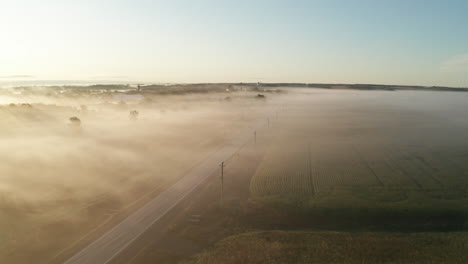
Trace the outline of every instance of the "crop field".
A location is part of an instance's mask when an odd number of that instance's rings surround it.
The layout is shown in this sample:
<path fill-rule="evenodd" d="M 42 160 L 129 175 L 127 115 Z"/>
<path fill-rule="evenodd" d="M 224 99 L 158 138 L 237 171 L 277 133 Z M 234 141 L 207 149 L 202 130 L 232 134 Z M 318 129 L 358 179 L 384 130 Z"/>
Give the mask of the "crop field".
<path fill-rule="evenodd" d="M 372 92 L 338 92 L 324 91 L 304 93 L 286 107 L 281 108 L 277 118 L 273 120 L 270 130 L 273 135 L 273 140 L 251 182 L 251 194 L 256 199 L 265 201 L 292 204 L 306 209 L 317 208 L 404 208 L 437 209 L 466 211 L 468 202 L 468 141 L 464 132 L 468 130 L 468 124 L 463 118 L 468 112 L 468 108 L 461 106 L 461 100 L 466 100 L 465 96 L 457 99 L 455 94 L 450 93 Z M 433 103 L 438 95 L 441 100 L 453 100 L 453 106 L 441 109 Z M 419 103 L 409 103 L 412 97 L 417 98 Z"/>
<path fill-rule="evenodd" d="M 294 195 L 308 198 L 328 193 L 338 189 L 344 190 L 356 187 L 365 187 L 378 192 L 388 190 L 406 190 L 423 191 L 428 193 L 435 192 L 447 192 L 447 195 L 455 196 L 455 191 L 459 195 L 465 196 L 459 192 L 467 188 L 468 182 L 466 173 L 468 169 L 468 155 L 453 153 L 450 158 L 435 151 L 427 151 L 423 152 L 417 150 L 392 148 L 385 149 L 378 152 L 371 152 L 372 149 L 347 146 L 340 150 L 338 155 L 331 157 L 326 153 L 321 153 L 308 146 L 299 146 L 294 150 L 290 150 L 276 146 L 270 149 L 261 166 L 257 172 L 252 182 L 252 190 L 255 195 L 265 196 L 278 194 L 283 195 Z M 321 146 L 325 148 L 333 148 L 333 146 Z"/>

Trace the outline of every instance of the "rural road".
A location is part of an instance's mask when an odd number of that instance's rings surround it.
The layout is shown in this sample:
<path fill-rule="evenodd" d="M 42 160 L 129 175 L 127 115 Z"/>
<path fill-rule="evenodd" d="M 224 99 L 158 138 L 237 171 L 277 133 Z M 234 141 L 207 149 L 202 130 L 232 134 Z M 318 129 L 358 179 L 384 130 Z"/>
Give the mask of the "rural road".
<path fill-rule="evenodd" d="M 97 263 L 104 264 L 110 261 L 155 223 L 159 219 L 175 206 L 186 196 L 215 171 L 219 169 L 220 164 L 234 154 L 250 139 L 252 139 L 252 129 L 247 129 L 237 135 L 230 141 L 213 153 L 205 160 L 196 166 L 178 181 L 114 227 L 108 231 L 96 240 L 78 252 L 65 262 L 65 264 L 82 264 Z"/>

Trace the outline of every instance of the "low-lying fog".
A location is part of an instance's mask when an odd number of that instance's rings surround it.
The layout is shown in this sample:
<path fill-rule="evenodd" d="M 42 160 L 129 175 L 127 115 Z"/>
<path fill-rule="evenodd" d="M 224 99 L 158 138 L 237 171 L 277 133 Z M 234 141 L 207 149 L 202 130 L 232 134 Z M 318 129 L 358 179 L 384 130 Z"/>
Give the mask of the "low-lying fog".
<path fill-rule="evenodd" d="M 288 93 L 268 93 L 266 99 L 257 97 L 257 92 L 240 89 L 235 92 L 220 90 L 210 93 L 167 95 L 145 92 L 140 95 L 122 92 L 83 90 L 77 92 L 37 87 L 33 89 L 1 89 L 0 94 L 0 227 L 0 263 L 27 263 L 33 259 L 35 263 L 45 263 L 115 213 L 172 184 L 193 166 L 222 145 L 233 134 L 247 127 L 254 129 L 256 121 L 271 117 L 271 130 L 279 129 L 281 144 L 287 147 L 289 138 L 296 145 L 311 144 L 320 157 L 321 148 L 331 150 L 334 145 L 339 152 L 342 147 L 339 143 L 366 143 L 378 148 L 379 144 L 427 145 L 468 144 L 466 130 L 468 123 L 466 118 L 468 93 L 404 91 L 372 91 L 305 89 L 286 89 Z"/>
<path fill-rule="evenodd" d="M 251 125 L 266 110 L 267 102 L 255 99 L 256 93 L 249 92 L 188 94 L 184 95 L 131 95 L 123 93 L 114 93 L 111 97 L 89 92 L 76 95 L 63 96 L 45 88 L 38 88 L 34 94 L 24 94 L 4 91 L 0 98 L 0 214 L 0 263 L 3 256 L 19 255 L 18 248 L 26 255 L 25 250 L 44 250 L 48 235 L 59 241 L 71 243 L 79 237 L 73 233 L 62 239 L 53 234 L 42 234 L 45 226 L 70 225 L 92 227 L 93 218 L 101 222 L 103 214 L 123 208 L 152 192 L 160 190 L 175 181 L 193 166 L 222 145 L 235 132 Z M 11 260 L 7 257 L 9 263 L 26 261 L 20 257 Z M 103 200 L 107 201 L 106 206 L 96 206 Z"/>

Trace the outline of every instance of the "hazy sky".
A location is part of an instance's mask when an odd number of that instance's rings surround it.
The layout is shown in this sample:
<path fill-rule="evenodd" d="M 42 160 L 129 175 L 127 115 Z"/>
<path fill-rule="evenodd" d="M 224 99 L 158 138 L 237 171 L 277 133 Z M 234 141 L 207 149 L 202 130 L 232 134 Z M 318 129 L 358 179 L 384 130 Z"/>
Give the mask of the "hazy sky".
<path fill-rule="evenodd" d="M 156 82 L 296 82 L 375 83 L 468 86 L 468 0 L 428 0 L 331 0 L 315 1 L 233 0 L 153 1 L 135 0 L 122 1 L 116 0 L 73 1 L 61 0 L 0 0 L 0 80 L 20 79 L 103 80 Z"/>

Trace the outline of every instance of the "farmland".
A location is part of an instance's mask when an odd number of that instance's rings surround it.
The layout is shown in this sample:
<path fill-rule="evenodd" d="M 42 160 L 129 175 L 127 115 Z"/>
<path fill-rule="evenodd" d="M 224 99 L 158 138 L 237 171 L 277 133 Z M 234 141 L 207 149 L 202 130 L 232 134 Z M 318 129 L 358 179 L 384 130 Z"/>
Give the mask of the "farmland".
<path fill-rule="evenodd" d="M 257 200 L 272 205 L 299 209 L 312 213 L 324 209 L 338 209 L 372 212 L 390 212 L 399 214 L 407 210 L 416 213 L 422 211 L 434 215 L 457 214 L 465 215 L 468 210 L 468 140 L 464 131 L 468 130 L 468 125 L 463 117 L 468 111 L 461 103 L 467 96 L 456 97 L 452 93 L 410 92 L 338 92 L 323 90 L 313 92 L 305 91 L 291 103 L 280 106 L 278 116 L 272 123 L 273 140 L 251 182 L 251 194 Z M 440 107 L 435 100 L 452 100 L 451 106 Z M 459 220 L 452 228 L 463 228 Z"/>
<path fill-rule="evenodd" d="M 365 91 L 337 91 L 321 89 L 285 89 L 289 94 L 268 98 L 268 102 L 275 110 L 269 117 L 270 125 L 258 132 L 256 144 L 248 146 L 225 164 L 225 206 L 220 206 L 219 174 L 215 173 L 207 184 L 191 199 L 186 200 L 173 216 L 166 219 L 166 225 L 155 229 L 135 250 L 134 263 L 168 262 L 197 263 L 426 263 L 466 263 L 467 259 L 467 154 L 466 95 L 453 93 Z M 187 215 L 201 215 L 200 222 L 187 224 Z M 165 236 L 156 241 L 155 236 L 162 229 Z M 178 241 L 173 246 L 166 241 Z M 139 250 L 143 245 L 147 245 L 143 251 Z M 179 245 L 186 245 L 181 251 Z"/>
<path fill-rule="evenodd" d="M 121 264 L 135 258 L 135 263 L 147 263 L 151 261 L 174 262 L 187 259 L 219 242 L 222 248 L 224 237 L 246 232 L 239 241 L 245 238 L 255 244 L 262 231 L 281 230 L 286 232 L 270 236 L 284 244 L 283 250 L 296 246 L 295 241 L 348 241 L 350 233 L 362 234 L 352 238 L 359 241 L 369 240 L 382 245 L 377 249 L 384 253 L 389 248 L 398 248 L 395 243 L 427 240 L 436 245 L 453 238 L 461 241 L 446 247 L 454 253 L 444 257 L 450 260 L 457 259 L 465 244 L 467 227 L 468 211 L 468 147 L 466 93 L 415 91 L 371 91 L 283 88 L 277 93 L 265 93 L 266 97 L 257 98 L 261 89 L 229 91 L 224 88 L 200 94 L 184 94 L 182 89 L 175 94 L 159 94 L 152 90 L 143 90 L 144 100 L 122 104 L 111 95 L 116 91 L 86 91 L 56 88 L 29 94 L 27 89 L 18 91 L 28 96 L 20 97 L 11 95 L 11 103 L 0 105 L 2 148 L 0 155 L 5 162 L 1 167 L 1 220 L 0 260 L 7 263 L 28 263 L 34 258 L 39 263 L 61 263 L 70 253 L 86 244 L 176 182 L 189 170 L 223 145 L 236 133 L 244 129 L 250 138 L 237 153 L 225 161 L 223 202 L 221 202 L 219 167 L 214 165 L 212 175 L 178 206 L 122 256 Z M 79 128 L 66 123 L 72 115 L 81 119 Z M 400 235 L 415 231 L 428 232 L 418 237 Z M 278 244 L 267 242 L 264 248 L 273 250 Z M 425 244 L 411 252 L 431 250 Z M 136 109 L 140 113 L 136 116 L 129 116 L 129 112 Z M 179 241 L 183 241 L 187 247 L 179 251 Z M 306 255 L 312 247 L 297 252 Z M 439 235 L 438 231 L 448 231 L 447 236 Z M 239 244 L 235 244 L 236 250 L 243 251 Z M 324 252 L 324 260 L 332 253 Z"/>

